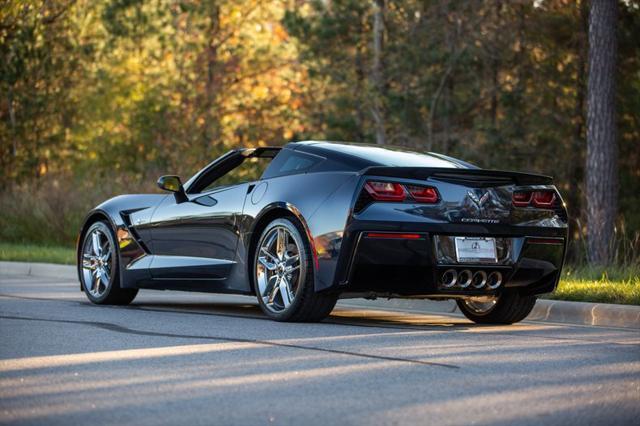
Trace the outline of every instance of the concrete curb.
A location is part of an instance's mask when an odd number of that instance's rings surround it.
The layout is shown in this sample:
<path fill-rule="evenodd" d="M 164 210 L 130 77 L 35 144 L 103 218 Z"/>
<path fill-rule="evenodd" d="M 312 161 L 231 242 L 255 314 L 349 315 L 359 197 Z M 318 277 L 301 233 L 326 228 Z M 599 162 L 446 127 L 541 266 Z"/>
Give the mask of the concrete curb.
<path fill-rule="evenodd" d="M 0 274 L 5 275 L 22 275 L 44 277 L 60 279 L 76 280 L 78 279 L 75 266 L 71 265 L 64 265 L 44 263 L 18 262 L 14 262 L 0 261 Z"/>
<path fill-rule="evenodd" d="M 539 299 L 531 313 L 526 320 L 531 321 L 566 323 L 572 324 L 640 329 L 640 306 L 598 303 L 576 302 Z M 361 299 L 348 299 L 340 302 L 338 306 L 397 311 L 401 312 L 426 313 L 462 315 L 453 300 L 438 301 L 411 299 L 394 299 L 388 300 L 382 299 L 373 301 Z"/>
<path fill-rule="evenodd" d="M 540 299 L 536 304 L 535 308 L 528 317 L 527 321 L 537 321 L 626 328 L 640 329 L 640 306 L 548 300 Z M 346 308 L 363 308 L 392 311 L 419 313 L 449 314 L 462 315 L 458 309 L 456 303 L 450 300 L 438 301 L 411 299 L 380 299 L 376 300 L 354 299 L 347 299 L 339 302 L 338 306 Z M 43 277 L 77 281 L 77 276 L 75 266 L 40 263 L 0 261 L 0 275 L 23 275 Z"/>

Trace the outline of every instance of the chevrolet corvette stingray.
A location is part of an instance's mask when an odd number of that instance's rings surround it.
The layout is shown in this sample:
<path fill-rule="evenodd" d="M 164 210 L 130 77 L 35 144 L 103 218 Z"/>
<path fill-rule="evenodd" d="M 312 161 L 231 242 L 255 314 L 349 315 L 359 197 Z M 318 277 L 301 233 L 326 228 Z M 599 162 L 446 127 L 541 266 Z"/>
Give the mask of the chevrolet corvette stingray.
<path fill-rule="evenodd" d="M 77 268 L 82 290 L 94 304 L 129 304 L 140 289 L 176 290 L 255 295 L 266 316 L 279 321 L 319 321 L 329 315 L 340 297 L 455 299 L 464 316 L 477 323 L 517 323 L 532 311 L 538 295 L 554 291 L 558 283 L 567 245 L 567 213 L 561 197 L 550 177 L 534 174 L 484 169 L 444 155 L 358 144 L 310 141 L 290 143 L 282 148 L 266 147 L 232 150 L 203 168 L 183 184 L 178 176 L 161 176 L 157 185 L 167 193 L 117 196 L 91 209 L 81 228 L 77 248 Z"/>

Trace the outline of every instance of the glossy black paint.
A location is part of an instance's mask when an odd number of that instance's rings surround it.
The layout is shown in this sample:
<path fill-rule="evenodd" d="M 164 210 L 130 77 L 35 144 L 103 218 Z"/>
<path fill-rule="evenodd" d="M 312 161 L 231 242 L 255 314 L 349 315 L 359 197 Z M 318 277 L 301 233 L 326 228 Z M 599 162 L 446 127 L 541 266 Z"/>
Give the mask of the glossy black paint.
<path fill-rule="evenodd" d="M 514 208 L 510 201 L 514 190 L 555 190 L 549 177 L 520 173 L 484 170 L 459 160 L 440 155 L 420 154 L 371 146 L 320 142 L 289 143 L 285 148 L 263 148 L 233 151 L 219 158 L 197 173 L 183 185 L 183 198 L 170 194 L 120 196 L 104 202 L 89 213 L 80 235 L 96 220 L 108 220 L 115 231 L 119 246 L 122 287 L 130 287 L 252 294 L 252 253 L 261 229 L 273 219 L 284 214 L 295 216 L 305 228 L 314 255 L 316 291 L 335 291 L 348 295 L 382 294 L 386 295 L 438 297 L 477 294 L 472 290 L 446 290 L 438 284 L 440 274 L 448 267 L 462 268 L 446 249 L 449 236 L 491 236 L 497 238 L 501 252 L 498 265 L 468 265 L 464 267 L 501 270 L 507 279 L 497 292 L 507 289 L 533 294 L 553 291 L 558 282 L 566 248 L 567 220 L 562 200 L 552 209 Z M 367 179 L 435 186 L 441 198 L 437 204 L 429 205 L 406 200 L 398 203 L 373 202 L 360 194 Z M 275 157 L 260 180 L 200 192 L 212 181 L 252 156 Z M 368 238 L 365 232 L 408 232 L 421 234 L 413 240 Z M 557 238 L 557 244 L 533 243 L 531 237 Z M 298 169 L 286 168 L 290 158 L 304 159 Z M 486 204 L 479 205 L 472 199 L 488 193 Z"/>

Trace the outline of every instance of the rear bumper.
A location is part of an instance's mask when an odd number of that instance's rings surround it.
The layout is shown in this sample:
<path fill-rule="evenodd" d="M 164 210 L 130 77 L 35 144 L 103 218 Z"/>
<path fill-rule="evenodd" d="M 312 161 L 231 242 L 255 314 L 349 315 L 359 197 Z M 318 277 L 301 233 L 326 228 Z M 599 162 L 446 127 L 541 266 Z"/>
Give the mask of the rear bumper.
<path fill-rule="evenodd" d="M 336 274 L 331 289 L 338 292 L 359 295 L 446 297 L 496 294 L 506 290 L 516 291 L 524 295 L 532 295 L 552 292 L 558 284 L 566 250 L 567 228 L 555 228 L 477 224 L 429 224 L 421 223 L 405 224 L 384 222 L 354 221 L 349 226 L 343 237 L 340 258 L 337 263 Z M 456 236 L 475 236 L 494 237 L 500 248 L 497 263 L 460 263 L 447 245 Z M 468 271 L 473 275 L 477 271 L 484 272 L 488 276 L 493 272 L 499 273 L 502 279 L 500 285 L 493 289 L 486 285 L 476 288 L 471 285 L 463 287 L 464 282 L 447 287 L 443 283 L 443 273 L 451 270 L 460 273 Z M 396 235 L 387 233 L 403 233 L 407 235 Z"/>

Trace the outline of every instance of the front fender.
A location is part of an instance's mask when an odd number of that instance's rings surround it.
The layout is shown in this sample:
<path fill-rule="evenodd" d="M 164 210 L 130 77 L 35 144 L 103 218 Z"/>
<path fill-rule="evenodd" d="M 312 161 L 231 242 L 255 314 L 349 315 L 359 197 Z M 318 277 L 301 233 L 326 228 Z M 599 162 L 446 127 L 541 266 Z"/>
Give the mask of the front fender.
<path fill-rule="evenodd" d="M 143 243 L 130 222 L 130 215 L 134 214 L 143 215 L 151 215 L 157 206 L 168 195 L 162 194 L 141 194 L 139 195 L 122 195 L 110 199 L 97 206 L 88 213 L 83 222 L 79 232 L 76 247 L 77 274 L 80 280 L 81 272 L 82 241 L 85 233 L 90 226 L 97 221 L 102 220 L 107 221 L 114 232 L 117 244 L 116 251 L 118 257 L 120 284 L 121 288 L 135 288 L 137 280 L 145 278 L 146 270 L 129 271 L 128 267 L 148 254 Z"/>

